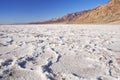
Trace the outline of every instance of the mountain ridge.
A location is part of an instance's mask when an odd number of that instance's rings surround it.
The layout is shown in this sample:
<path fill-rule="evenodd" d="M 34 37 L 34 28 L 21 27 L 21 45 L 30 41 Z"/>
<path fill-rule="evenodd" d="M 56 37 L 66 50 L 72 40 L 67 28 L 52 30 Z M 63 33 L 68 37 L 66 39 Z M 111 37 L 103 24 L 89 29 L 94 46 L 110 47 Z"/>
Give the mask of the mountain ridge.
<path fill-rule="evenodd" d="M 101 5 L 89 10 L 86 10 L 74 13 L 68 14 L 64 16 L 59 18 L 55 18 L 50 20 L 41 22 L 36 22 L 32 24 L 58 24 L 58 23 L 62 24 L 60 23 L 65 24 L 104 24 L 113 22 L 120 21 L 120 7 L 119 9 L 120 5 L 120 0 L 110 0 L 109 2 L 103 5 Z"/>
<path fill-rule="evenodd" d="M 51 23 L 49 24 L 56 23 L 65 23 L 71 21 L 72 19 L 82 15 L 88 12 L 89 11 L 91 10 L 85 10 L 83 11 L 82 11 L 71 13 L 68 14 L 58 18 L 54 18 L 50 20 L 39 22 L 35 22 L 32 24 L 44 24 Z"/>
<path fill-rule="evenodd" d="M 119 9 L 120 5 L 120 0 L 112 0 L 110 1 L 106 4 L 99 6 L 93 9 L 87 13 L 77 18 L 72 20 L 73 21 L 67 22 L 70 23 L 99 23 L 97 24 L 102 23 L 104 24 L 105 23 L 109 23 L 117 21 L 120 21 L 120 7 Z"/>

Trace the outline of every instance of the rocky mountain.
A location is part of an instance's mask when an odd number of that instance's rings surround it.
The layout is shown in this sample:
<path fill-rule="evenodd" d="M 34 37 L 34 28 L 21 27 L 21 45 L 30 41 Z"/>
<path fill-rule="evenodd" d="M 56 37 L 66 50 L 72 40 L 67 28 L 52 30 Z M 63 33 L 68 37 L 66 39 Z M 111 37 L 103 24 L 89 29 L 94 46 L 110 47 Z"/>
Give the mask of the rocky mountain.
<path fill-rule="evenodd" d="M 113 0 L 109 1 L 107 4 L 100 6 L 99 6 L 93 9 L 85 14 L 83 14 L 83 15 L 76 18 L 75 18 L 69 22 L 67 23 L 109 23 L 113 22 L 120 21 L 120 0 Z"/>
<path fill-rule="evenodd" d="M 41 22 L 37 22 L 34 24 L 45 24 L 60 23 L 75 24 L 89 24 L 93 23 L 98 24 L 103 24 L 107 23 L 120 22 L 120 0 L 111 0 L 106 4 L 102 5 L 90 10 L 87 10 L 79 12 L 69 14 L 59 18 L 55 18 L 47 21 Z"/>
<path fill-rule="evenodd" d="M 64 16 L 58 18 L 54 18 L 50 20 L 41 22 L 35 22 L 32 24 L 43 24 L 52 23 L 50 24 L 55 23 L 65 23 L 69 22 L 75 18 L 79 17 L 80 16 L 81 16 L 91 10 L 85 10 L 83 11 L 77 12 L 68 14 Z"/>

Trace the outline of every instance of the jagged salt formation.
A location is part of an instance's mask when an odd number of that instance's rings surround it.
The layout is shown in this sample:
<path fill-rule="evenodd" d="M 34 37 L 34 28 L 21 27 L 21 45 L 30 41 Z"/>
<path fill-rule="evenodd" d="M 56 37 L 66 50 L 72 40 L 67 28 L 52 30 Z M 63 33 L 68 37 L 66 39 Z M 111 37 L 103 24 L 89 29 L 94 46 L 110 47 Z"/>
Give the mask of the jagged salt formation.
<path fill-rule="evenodd" d="M 9 25 L 1 25 L 0 28 L 0 80 L 119 80 L 120 78 L 120 26 L 118 25 L 13 25 L 15 26 Z"/>

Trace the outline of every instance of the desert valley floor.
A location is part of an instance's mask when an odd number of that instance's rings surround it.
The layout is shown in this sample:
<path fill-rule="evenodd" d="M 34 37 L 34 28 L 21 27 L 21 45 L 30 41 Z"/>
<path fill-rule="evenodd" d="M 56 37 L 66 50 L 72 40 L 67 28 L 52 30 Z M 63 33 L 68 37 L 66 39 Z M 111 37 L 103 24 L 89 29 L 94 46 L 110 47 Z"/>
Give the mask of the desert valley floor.
<path fill-rule="evenodd" d="M 0 80 L 120 80 L 120 25 L 0 25 Z"/>

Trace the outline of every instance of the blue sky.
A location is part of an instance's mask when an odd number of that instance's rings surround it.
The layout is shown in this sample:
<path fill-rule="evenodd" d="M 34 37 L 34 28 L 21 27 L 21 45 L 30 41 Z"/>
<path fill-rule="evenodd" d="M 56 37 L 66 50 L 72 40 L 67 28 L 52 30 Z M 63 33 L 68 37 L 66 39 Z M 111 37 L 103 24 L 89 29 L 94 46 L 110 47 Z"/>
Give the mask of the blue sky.
<path fill-rule="evenodd" d="M 66 14 L 79 11 L 84 10 L 90 9 L 102 4 L 104 4 L 110 0 L 0 0 L 0 24 L 18 23 L 30 22 L 37 21 L 42 21 L 47 20 L 53 18 L 62 16 Z"/>

